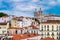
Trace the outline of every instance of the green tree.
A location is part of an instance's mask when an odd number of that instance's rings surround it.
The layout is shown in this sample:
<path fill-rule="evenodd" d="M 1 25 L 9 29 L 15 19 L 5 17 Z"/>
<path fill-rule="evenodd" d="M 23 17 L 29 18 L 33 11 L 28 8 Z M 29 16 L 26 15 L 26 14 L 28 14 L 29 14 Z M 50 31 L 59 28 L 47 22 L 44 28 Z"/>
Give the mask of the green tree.
<path fill-rule="evenodd" d="M 60 40 L 59 38 L 58 40 Z"/>
<path fill-rule="evenodd" d="M 8 16 L 8 14 L 1 12 L 0 13 L 0 17 L 4 16 Z"/>
<path fill-rule="evenodd" d="M 32 18 L 32 20 L 34 20 L 39 23 L 37 24 L 40 24 L 40 21 L 36 18 Z"/>

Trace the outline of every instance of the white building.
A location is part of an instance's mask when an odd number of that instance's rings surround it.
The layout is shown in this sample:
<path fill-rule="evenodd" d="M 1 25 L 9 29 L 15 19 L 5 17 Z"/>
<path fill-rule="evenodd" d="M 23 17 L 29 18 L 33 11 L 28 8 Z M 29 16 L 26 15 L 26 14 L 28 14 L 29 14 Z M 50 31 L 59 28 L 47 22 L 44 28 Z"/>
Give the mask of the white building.
<path fill-rule="evenodd" d="M 18 27 L 27 27 L 31 25 L 32 21 L 32 19 L 31 19 L 27 17 L 28 18 L 25 17 L 21 19 L 20 17 L 18 20 Z"/>
<path fill-rule="evenodd" d="M 9 15 L 8 16 L 4 16 L 0 17 L 0 22 L 8 22 L 15 16 Z"/>
<path fill-rule="evenodd" d="M 9 27 L 9 23 L 3 22 L 1 22 L 0 25 L 0 36 L 2 36 L 6 34 L 7 34 L 7 30 Z"/>
<path fill-rule="evenodd" d="M 41 38 L 50 37 L 55 39 L 60 38 L 59 36 L 60 32 L 60 20 L 48 20 L 45 22 L 41 22 L 40 25 L 40 30 Z"/>

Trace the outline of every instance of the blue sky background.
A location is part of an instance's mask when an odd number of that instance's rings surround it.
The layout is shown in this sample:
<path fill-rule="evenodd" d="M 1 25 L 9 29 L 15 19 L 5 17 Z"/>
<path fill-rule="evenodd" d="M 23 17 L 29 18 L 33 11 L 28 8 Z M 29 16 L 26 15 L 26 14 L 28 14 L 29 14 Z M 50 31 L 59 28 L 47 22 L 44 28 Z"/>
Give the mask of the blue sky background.
<path fill-rule="evenodd" d="M 0 11 L 3 12 L 7 13 L 8 14 L 20 16 L 22 15 L 23 16 L 29 16 L 33 17 L 35 7 L 38 11 L 40 7 L 41 9 L 42 7 L 43 13 L 46 13 L 44 14 L 52 13 L 58 15 L 60 15 L 60 0 L 0 0 Z"/>

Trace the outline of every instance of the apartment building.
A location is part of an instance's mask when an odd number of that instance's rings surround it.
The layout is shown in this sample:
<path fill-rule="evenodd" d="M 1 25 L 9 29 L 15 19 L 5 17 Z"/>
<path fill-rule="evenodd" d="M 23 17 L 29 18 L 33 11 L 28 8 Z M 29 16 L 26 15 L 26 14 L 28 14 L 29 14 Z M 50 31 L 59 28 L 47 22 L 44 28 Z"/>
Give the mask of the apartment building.
<path fill-rule="evenodd" d="M 60 36 L 60 20 L 48 20 L 45 22 L 41 22 L 40 25 L 40 30 L 41 38 L 51 37 L 52 38 L 56 39 L 60 38 L 59 34 Z"/>
<path fill-rule="evenodd" d="M 7 34 L 7 30 L 9 27 L 9 23 L 4 22 L 0 22 L 0 36 L 5 36 L 3 35 Z"/>
<path fill-rule="evenodd" d="M 17 27 L 18 25 L 18 19 L 16 18 L 12 18 L 11 21 L 11 27 Z"/>

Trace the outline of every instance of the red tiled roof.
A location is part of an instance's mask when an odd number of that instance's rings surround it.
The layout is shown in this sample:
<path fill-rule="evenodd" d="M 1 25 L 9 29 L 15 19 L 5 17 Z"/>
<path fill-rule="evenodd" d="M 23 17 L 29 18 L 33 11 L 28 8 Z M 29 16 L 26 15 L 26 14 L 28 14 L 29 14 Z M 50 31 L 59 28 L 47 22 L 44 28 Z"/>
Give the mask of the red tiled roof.
<path fill-rule="evenodd" d="M 17 18 L 12 18 L 13 20 L 17 20 Z"/>
<path fill-rule="evenodd" d="M 20 16 L 20 18 L 24 18 L 24 16 Z"/>
<path fill-rule="evenodd" d="M 8 15 L 4 16 L 2 16 L 3 18 L 10 17 Z"/>
<path fill-rule="evenodd" d="M 47 37 L 48 38 L 44 38 L 41 40 L 55 40 L 53 38 Z"/>
<path fill-rule="evenodd" d="M 10 28 L 7 29 L 18 29 L 23 30 L 23 28 L 12 27 Z"/>
<path fill-rule="evenodd" d="M 46 23 L 46 24 L 48 23 L 51 24 L 49 23 L 54 24 L 60 24 L 60 20 L 48 20 L 45 22 L 40 22 L 42 23 Z"/>
<path fill-rule="evenodd" d="M 25 27 L 21 28 L 17 27 L 11 27 L 7 29 L 28 29 L 30 27 Z"/>
<path fill-rule="evenodd" d="M 0 22 L 0 25 L 6 25 L 8 24 L 4 22 Z"/>
<path fill-rule="evenodd" d="M 37 35 L 38 37 L 37 33 L 36 35 L 33 33 L 26 34 L 28 33 L 24 34 L 12 34 L 14 40 L 17 40 L 18 38 L 18 40 L 27 38 L 32 37 Z"/>
<path fill-rule="evenodd" d="M 33 34 L 35 33 L 30 33 L 28 34 L 12 34 L 14 40 L 17 40 L 18 38 L 18 40 L 27 38 L 35 36 L 37 36 Z M 28 36 L 29 35 L 31 36 Z"/>

